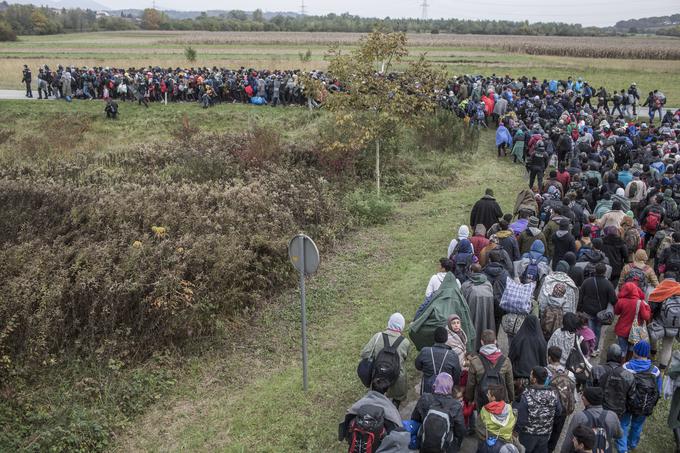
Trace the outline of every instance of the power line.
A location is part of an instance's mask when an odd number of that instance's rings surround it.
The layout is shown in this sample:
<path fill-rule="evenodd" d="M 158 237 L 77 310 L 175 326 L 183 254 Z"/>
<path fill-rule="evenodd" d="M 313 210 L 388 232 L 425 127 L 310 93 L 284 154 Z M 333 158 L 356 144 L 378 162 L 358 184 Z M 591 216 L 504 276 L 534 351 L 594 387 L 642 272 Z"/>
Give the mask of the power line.
<path fill-rule="evenodd" d="M 300 15 L 305 16 L 306 14 L 306 8 L 304 0 L 301 0 L 300 13 Z"/>
<path fill-rule="evenodd" d="M 422 20 L 427 20 L 428 18 L 428 9 L 429 5 L 427 2 L 427 0 L 423 0 L 423 2 L 421 5 L 422 9 L 422 13 L 421 16 Z"/>

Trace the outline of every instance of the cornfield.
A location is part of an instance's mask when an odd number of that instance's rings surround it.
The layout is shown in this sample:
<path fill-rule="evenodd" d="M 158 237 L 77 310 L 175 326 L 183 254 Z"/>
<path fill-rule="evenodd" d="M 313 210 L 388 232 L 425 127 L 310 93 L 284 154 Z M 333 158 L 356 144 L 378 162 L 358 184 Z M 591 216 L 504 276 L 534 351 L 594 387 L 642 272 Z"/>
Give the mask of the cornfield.
<path fill-rule="evenodd" d="M 523 54 L 594 58 L 641 59 L 658 60 L 680 60 L 680 39 L 673 38 L 639 37 L 577 37 L 501 35 L 409 34 L 408 39 L 409 45 L 416 47 L 450 47 L 484 49 Z M 232 45 L 237 44 L 298 45 L 315 45 L 320 46 L 336 44 L 345 45 L 354 45 L 364 35 L 352 33 L 269 32 L 265 33 L 233 32 L 197 32 L 189 34 L 174 32 L 168 32 L 166 37 L 156 40 L 158 44 Z"/>

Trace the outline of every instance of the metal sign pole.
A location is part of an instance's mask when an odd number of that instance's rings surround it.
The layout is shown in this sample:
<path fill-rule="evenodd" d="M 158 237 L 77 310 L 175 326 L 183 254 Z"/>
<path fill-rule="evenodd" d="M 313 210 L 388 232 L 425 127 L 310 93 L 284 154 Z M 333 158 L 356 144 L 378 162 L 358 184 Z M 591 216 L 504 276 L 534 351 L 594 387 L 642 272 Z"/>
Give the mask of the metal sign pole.
<path fill-rule="evenodd" d="M 301 304 L 302 334 L 301 332 L 302 342 L 303 377 L 303 390 L 306 392 L 308 388 L 308 366 L 306 328 L 306 306 L 305 283 L 305 256 L 304 237 L 303 240 L 299 241 L 300 247 L 300 254 L 299 254 L 301 261 L 300 282 Z"/>

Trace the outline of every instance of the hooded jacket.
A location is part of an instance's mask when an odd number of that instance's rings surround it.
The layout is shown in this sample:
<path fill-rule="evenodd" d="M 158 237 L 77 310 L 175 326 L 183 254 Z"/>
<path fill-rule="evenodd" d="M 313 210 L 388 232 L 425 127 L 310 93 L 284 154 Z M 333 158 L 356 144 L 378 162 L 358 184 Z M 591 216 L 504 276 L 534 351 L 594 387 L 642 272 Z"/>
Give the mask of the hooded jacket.
<path fill-rule="evenodd" d="M 504 357 L 504 361 L 500 369 L 500 374 L 505 382 L 507 402 L 515 400 L 513 374 L 511 362 L 508 358 L 502 355 L 500 350 L 496 349 L 494 353 L 489 354 L 483 352 L 484 348 L 480 348 L 479 354 L 471 357 L 469 361 L 468 374 L 468 380 L 466 384 L 464 395 L 467 402 L 475 402 L 477 398 L 477 388 L 480 384 L 485 372 L 484 366 L 479 356 L 483 356 L 490 361 L 494 366 L 500 358 Z"/>
<path fill-rule="evenodd" d="M 487 230 L 503 216 L 503 213 L 499 205 L 494 197 L 489 195 L 485 195 L 475 203 L 470 214 L 470 224 L 472 225 L 483 224 Z"/>
<path fill-rule="evenodd" d="M 651 321 L 651 310 L 649 306 L 645 301 L 645 295 L 636 284 L 632 282 L 628 282 L 623 285 L 620 290 L 617 302 L 614 308 L 614 313 L 620 316 L 615 326 L 615 334 L 626 339 L 629 335 L 635 315 L 637 302 L 641 301 L 639 306 L 638 321 L 640 323 Z"/>
<path fill-rule="evenodd" d="M 452 239 L 450 243 L 448 248 L 447 257 L 451 257 L 455 249 L 459 242 L 463 239 L 469 239 L 470 233 L 469 229 L 467 225 L 461 225 L 459 228 L 457 238 Z M 473 253 L 474 251 L 474 245 L 473 247 Z"/>
<path fill-rule="evenodd" d="M 529 378 L 531 371 L 534 366 L 546 366 L 547 348 L 547 344 L 543 336 L 538 319 L 535 315 L 528 315 L 525 319 L 516 335 L 511 341 L 508 356 L 513 366 L 513 373 L 515 378 Z"/>
<path fill-rule="evenodd" d="M 610 235 L 604 236 L 602 250 L 607 257 L 612 268 L 612 278 L 618 278 L 620 275 L 623 267 L 628 258 L 628 250 L 622 238 L 617 235 Z"/>
<path fill-rule="evenodd" d="M 504 230 L 497 233 L 496 235 L 499 241 L 499 243 L 508 254 L 512 262 L 520 259 L 519 247 L 516 238 L 511 230 Z"/>
<path fill-rule="evenodd" d="M 488 437 L 497 437 L 506 443 L 511 443 L 513 439 L 513 432 L 516 422 L 516 415 L 511 406 L 503 401 L 499 402 L 491 402 L 484 406 L 479 412 L 477 427 L 477 434 L 480 442 L 485 442 Z"/>
<path fill-rule="evenodd" d="M 494 306 L 494 297 L 493 288 L 484 273 L 475 273 L 470 276 L 469 280 L 462 284 L 461 290 L 470 310 L 470 315 L 476 331 L 474 346 L 477 350 L 481 345 L 481 335 L 483 331 L 489 329 L 495 331 Z"/>
<path fill-rule="evenodd" d="M 543 436 L 550 435 L 553 425 L 554 418 L 561 416 L 562 408 L 558 395 L 552 387 L 538 384 L 529 386 L 523 393 L 519 403 L 516 406 L 518 413 L 516 430 L 530 435 Z"/>
<path fill-rule="evenodd" d="M 553 270 L 555 270 L 559 261 L 561 260 L 567 252 L 576 252 L 575 239 L 569 230 L 563 230 L 559 229 L 553 236 L 552 242 L 553 246 L 552 265 Z"/>
<path fill-rule="evenodd" d="M 539 228 L 531 227 L 527 227 L 519 236 L 518 241 L 519 251 L 523 256 L 531 250 L 531 248 L 536 241 L 538 241 L 542 243 L 545 251 L 546 240 L 543 233 Z"/>
<path fill-rule="evenodd" d="M 579 301 L 577 305 L 577 311 L 581 311 L 591 316 L 596 316 L 598 312 L 606 309 L 608 304 L 616 304 L 617 298 L 615 289 L 609 280 L 603 276 L 594 276 L 586 279 L 580 289 L 579 294 Z"/>
<path fill-rule="evenodd" d="M 486 228 L 481 223 L 475 227 L 474 235 L 469 239 L 472 245 L 475 255 L 479 260 L 481 252 L 490 242 L 486 235 Z"/>

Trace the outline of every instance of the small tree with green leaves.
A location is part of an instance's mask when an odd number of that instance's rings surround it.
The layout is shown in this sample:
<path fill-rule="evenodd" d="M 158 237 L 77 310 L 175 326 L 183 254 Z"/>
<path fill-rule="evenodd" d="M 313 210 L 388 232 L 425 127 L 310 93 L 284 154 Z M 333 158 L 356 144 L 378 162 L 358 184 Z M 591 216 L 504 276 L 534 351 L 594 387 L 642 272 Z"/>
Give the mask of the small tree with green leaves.
<path fill-rule="evenodd" d="M 185 56 L 187 60 L 188 61 L 192 63 L 196 62 L 197 56 L 197 52 L 193 47 L 189 46 L 187 46 L 184 51 Z"/>
<path fill-rule="evenodd" d="M 418 127 L 422 122 L 423 115 L 434 112 L 437 106 L 434 96 L 435 90 L 444 85 L 445 73 L 443 68 L 434 66 L 421 55 L 417 60 L 401 63 L 408 54 L 406 34 L 402 33 L 384 33 L 377 30 L 361 40 L 357 49 L 348 54 L 340 54 L 335 48 L 329 51 L 330 62 L 328 72 L 343 83 L 344 91 L 328 97 L 324 105 L 335 115 L 337 125 L 353 132 L 342 141 L 330 144 L 336 150 L 344 147 L 348 149 L 365 148 L 370 144 L 375 143 L 375 173 L 376 191 L 380 195 L 380 145 L 389 133 L 401 127 Z M 392 73 L 399 62 L 403 68 L 402 72 Z"/>

